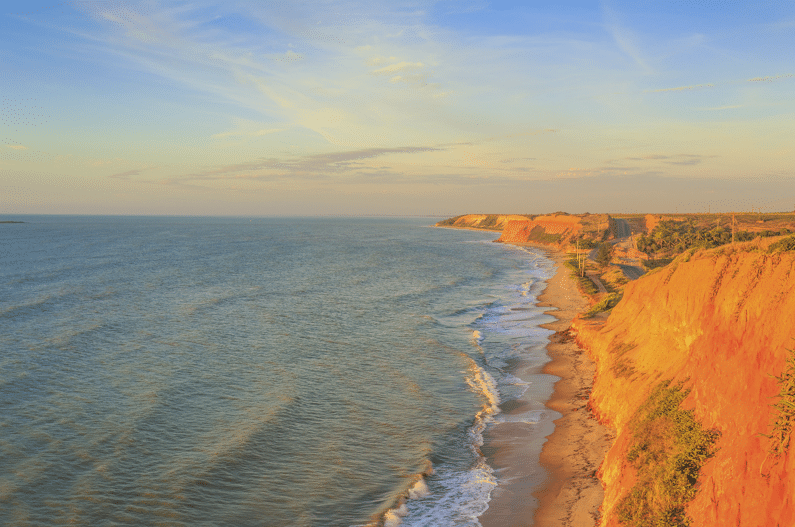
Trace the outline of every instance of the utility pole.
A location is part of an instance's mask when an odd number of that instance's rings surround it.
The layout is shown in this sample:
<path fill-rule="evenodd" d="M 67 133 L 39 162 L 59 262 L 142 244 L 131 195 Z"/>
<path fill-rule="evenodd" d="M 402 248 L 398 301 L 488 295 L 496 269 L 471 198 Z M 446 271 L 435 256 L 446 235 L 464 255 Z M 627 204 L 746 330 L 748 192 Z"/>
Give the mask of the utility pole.
<path fill-rule="evenodd" d="M 584 277 L 585 270 L 587 262 L 588 252 L 589 251 L 584 250 L 582 254 L 582 256 L 581 277 Z"/>
<path fill-rule="evenodd" d="M 736 243 L 735 242 L 735 216 L 733 212 L 732 214 L 732 244 Z"/>

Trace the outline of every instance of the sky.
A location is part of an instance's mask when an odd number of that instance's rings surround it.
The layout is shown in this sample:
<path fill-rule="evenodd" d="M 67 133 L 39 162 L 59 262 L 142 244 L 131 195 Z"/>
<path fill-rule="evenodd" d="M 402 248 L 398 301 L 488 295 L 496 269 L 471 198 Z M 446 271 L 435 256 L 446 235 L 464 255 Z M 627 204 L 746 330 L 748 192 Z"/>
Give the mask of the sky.
<path fill-rule="evenodd" d="M 788 211 L 795 209 L 795 3 L 790 0 L 548 1 L 460 0 L 274 1 L 75 1 L 7 0 L 0 4 L 0 214 L 335 215 L 454 215 L 468 213 Z"/>

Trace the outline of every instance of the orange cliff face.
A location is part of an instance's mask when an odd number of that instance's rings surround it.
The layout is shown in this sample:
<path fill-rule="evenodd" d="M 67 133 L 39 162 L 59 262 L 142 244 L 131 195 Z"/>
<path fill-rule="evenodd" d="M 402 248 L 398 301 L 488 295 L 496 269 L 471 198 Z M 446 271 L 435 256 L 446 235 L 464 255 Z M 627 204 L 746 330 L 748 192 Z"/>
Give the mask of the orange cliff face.
<path fill-rule="evenodd" d="M 581 220 L 578 216 L 558 215 L 551 215 L 547 216 L 538 216 L 531 220 L 523 218 L 512 219 L 506 222 L 498 242 L 513 243 L 540 242 L 549 243 L 562 242 L 581 232 L 582 228 Z"/>
<path fill-rule="evenodd" d="M 468 214 L 454 218 L 454 220 L 449 226 L 461 228 L 469 228 L 495 230 L 502 230 L 509 221 L 525 221 L 529 218 L 519 215 L 504 215 Z"/>
<path fill-rule="evenodd" d="M 579 342 L 590 352 L 598 367 L 590 403 L 599 417 L 616 428 L 617 437 L 599 472 L 605 488 L 601 527 L 619 525 L 615 507 L 635 481 L 634 470 L 626 460 L 633 439 L 629 427 L 633 414 L 662 379 L 681 381 L 692 391 L 682 403 L 706 429 L 717 429 L 722 434 L 716 443 L 717 452 L 701 469 L 696 496 L 685 509 L 693 524 L 702 527 L 722 526 L 764 527 L 795 526 L 795 442 L 779 457 L 769 455 L 771 440 L 764 436 L 771 433 L 779 387 L 777 380 L 795 343 L 795 253 L 768 254 L 764 251 L 750 252 L 746 249 L 719 248 L 676 261 L 669 266 L 626 285 L 623 299 L 603 324 L 580 320 L 575 322 Z"/>

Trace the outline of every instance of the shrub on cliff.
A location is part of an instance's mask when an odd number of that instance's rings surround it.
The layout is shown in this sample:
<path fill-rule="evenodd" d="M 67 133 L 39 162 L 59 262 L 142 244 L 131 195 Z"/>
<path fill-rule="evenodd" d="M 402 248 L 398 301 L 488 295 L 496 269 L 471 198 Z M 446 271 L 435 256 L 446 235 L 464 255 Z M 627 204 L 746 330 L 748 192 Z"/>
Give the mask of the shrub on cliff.
<path fill-rule="evenodd" d="M 450 226 L 454 225 L 456 221 L 462 217 L 461 215 L 449 218 L 440 221 L 435 224 L 438 226 Z"/>
<path fill-rule="evenodd" d="M 773 405 L 775 417 L 772 428 L 772 433 L 768 437 L 771 441 L 770 452 L 774 457 L 778 457 L 788 450 L 795 416 L 795 351 L 789 349 L 790 353 L 781 376 L 776 377 L 779 388 L 778 401 Z M 795 245 L 795 236 L 791 240 Z"/>
<path fill-rule="evenodd" d="M 666 266 L 673 261 L 673 258 L 660 258 L 656 259 L 642 259 L 641 262 L 647 269 L 651 269 Z"/>
<path fill-rule="evenodd" d="M 591 318 L 601 312 L 611 309 L 616 306 L 623 296 L 623 293 L 611 293 L 602 300 L 593 306 L 586 312 L 581 315 L 581 318 Z"/>
<path fill-rule="evenodd" d="M 795 236 L 789 236 L 778 241 L 770 245 L 768 249 L 769 252 L 790 251 L 795 250 Z"/>
<path fill-rule="evenodd" d="M 665 381 L 656 387 L 643 405 L 638 409 L 631 422 L 633 441 L 626 460 L 637 470 L 637 479 L 635 484 L 619 503 L 617 508 L 619 521 L 632 527 L 685 527 L 691 524 L 685 513 L 686 504 L 694 498 L 700 470 L 705 461 L 715 453 L 714 444 L 719 435 L 717 431 L 705 430 L 695 419 L 692 410 L 683 410 L 679 406 L 689 393 L 680 383 L 671 386 L 669 381 Z"/>

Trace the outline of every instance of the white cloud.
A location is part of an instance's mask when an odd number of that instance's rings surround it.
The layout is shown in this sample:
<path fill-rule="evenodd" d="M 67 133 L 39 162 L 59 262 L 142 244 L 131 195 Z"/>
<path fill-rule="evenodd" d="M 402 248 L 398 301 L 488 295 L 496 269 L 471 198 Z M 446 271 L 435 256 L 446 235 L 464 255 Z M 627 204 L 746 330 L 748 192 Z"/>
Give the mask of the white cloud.
<path fill-rule="evenodd" d="M 743 107 L 743 105 L 726 105 L 724 106 L 717 107 L 703 108 L 699 108 L 699 110 L 706 111 L 713 111 L 729 109 L 734 109 Z"/>
<path fill-rule="evenodd" d="M 279 132 L 285 130 L 282 128 L 274 128 L 270 129 L 264 129 L 253 131 L 230 131 L 212 135 L 213 138 L 236 137 L 259 137 Z"/>
<path fill-rule="evenodd" d="M 4 145 L 7 146 L 9 148 L 17 150 L 26 150 L 27 148 L 26 146 L 20 145 Z"/>
<path fill-rule="evenodd" d="M 403 62 L 398 63 L 383 67 L 379 69 L 373 70 L 371 73 L 378 75 L 379 74 L 391 74 L 400 71 L 409 71 L 419 69 L 424 67 L 425 65 L 421 62 L 412 63 L 403 61 Z"/>
<path fill-rule="evenodd" d="M 666 88 L 650 90 L 645 90 L 646 93 L 658 93 L 662 92 L 685 91 L 689 91 L 702 89 L 707 88 L 714 88 L 716 84 L 706 83 L 704 84 L 692 85 L 676 87 L 672 88 Z"/>

